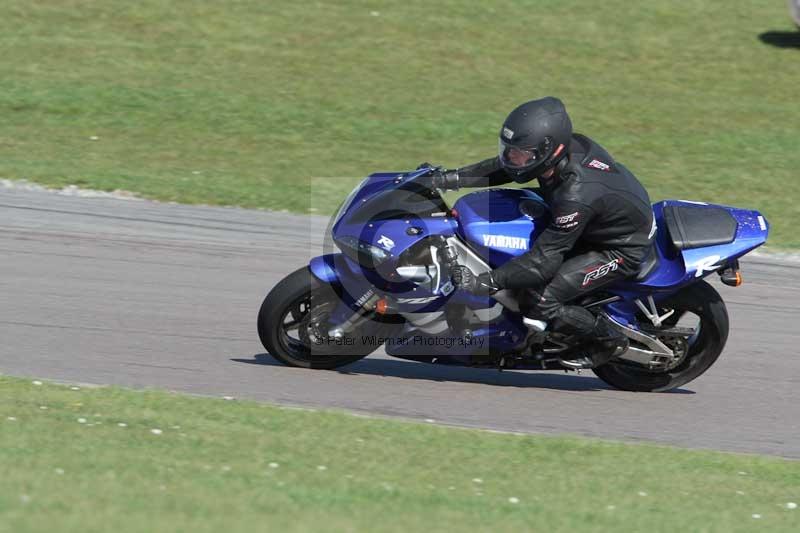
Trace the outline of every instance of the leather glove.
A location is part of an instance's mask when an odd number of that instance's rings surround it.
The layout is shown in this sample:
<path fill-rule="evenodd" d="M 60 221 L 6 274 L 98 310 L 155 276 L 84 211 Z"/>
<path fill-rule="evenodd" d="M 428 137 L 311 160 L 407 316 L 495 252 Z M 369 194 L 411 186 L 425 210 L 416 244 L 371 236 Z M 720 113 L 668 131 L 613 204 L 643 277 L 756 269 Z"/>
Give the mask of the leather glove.
<path fill-rule="evenodd" d="M 437 187 L 446 190 L 452 190 L 454 191 L 459 189 L 459 175 L 457 170 L 450 170 L 444 169 L 438 174 L 436 182 L 438 182 Z"/>
<path fill-rule="evenodd" d="M 479 296 L 488 296 L 500 290 L 493 278 L 491 272 L 486 272 L 476 276 L 467 266 L 456 266 L 451 273 L 452 281 L 455 286 Z"/>
<path fill-rule="evenodd" d="M 417 168 L 417 170 L 430 169 L 430 187 L 435 189 L 454 190 L 459 190 L 459 176 L 457 170 L 450 170 L 440 167 L 436 167 L 427 162 L 422 162 Z"/>
<path fill-rule="evenodd" d="M 432 180 L 432 185 L 434 188 L 446 190 L 459 190 L 459 176 L 456 170 L 450 170 L 439 167 L 433 169 Z"/>

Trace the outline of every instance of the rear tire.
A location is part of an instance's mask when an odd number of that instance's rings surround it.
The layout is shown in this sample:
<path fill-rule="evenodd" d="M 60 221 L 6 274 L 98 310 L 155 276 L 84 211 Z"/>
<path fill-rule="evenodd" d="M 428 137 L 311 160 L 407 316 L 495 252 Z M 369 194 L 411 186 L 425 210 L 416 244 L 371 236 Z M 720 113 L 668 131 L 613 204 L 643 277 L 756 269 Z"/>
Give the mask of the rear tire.
<path fill-rule="evenodd" d="M 373 352 L 379 345 L 375 343 L 361 343 L 362 334 L 387 338 L 398 331 L 399 324 L 369 320 L 348 336 L 353 339 L 353 344 L 343 345 L 323 341 L 319 344 L 311 340 L 322 338 L 314 335 L 322 331 L 327 332 L 329 325 L 325 320 L 329 312 L 339 299 L 334 288 L 319 281 L 305 266 L 281 280 L 268 294 L 261 305 L 257 321 L 259 337 L 264 347 L 275 359 L 289 366 L 318 369 L 334 369 L 357 361 Z M 293 323 L 297 324 L 298 336 L 292 337 L 286 328 Z"/>
<path fill-rule="evenodd" d="M 729 320 L 725 304 L 718 292 L 704 280 L 683 289 L 661 305 L 661 307 L 692 313 L 700 318 L 699 331 L 696 338 L 692 341 L 686 358 L 674 369 L 663 372 L 655 372 L 630 364 L 614 361 L 592 370 L 598 377 L 610 385 L 623 390 L 643 392 L 663 392 L 679 387 L 695 379 L 705 372 L 717 359 L 723 350 L 729 333 Z"/>

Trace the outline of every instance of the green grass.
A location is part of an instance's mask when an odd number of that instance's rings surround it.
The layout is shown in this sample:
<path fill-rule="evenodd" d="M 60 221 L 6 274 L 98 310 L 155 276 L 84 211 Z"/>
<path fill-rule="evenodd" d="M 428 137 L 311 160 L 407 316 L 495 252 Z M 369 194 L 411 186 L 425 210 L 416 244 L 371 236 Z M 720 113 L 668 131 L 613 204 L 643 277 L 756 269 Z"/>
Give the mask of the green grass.
<path fill-rule="evenodd" d="M 0 7 L 0 177 L 28 179 L 53 186 L 72 184 L 107 190 L 127 189 L 156 199 L 307 211 L 320 202 L 311 199 L 310 177 L 354 177 L 327 180 L 314 191 L 328 213 L 360 177 L 371 171 L 408 169 L 425 160 L 451 167 L 494 155 L 498 126 L 510 108 L 530 98 L 556 93 L 566 102 L 578 130 L 595 137 L 640 176 L 655 199 L 678 197 L 761 209 L 774 224 L 770 243 L 800 248 L 800 239 L 790 223 L 800 216 L 800 99 L 800 50 L 766 45 L 757 38 L 761 32 L 794 30 L 783 2 L 772 0 L 734 0 L 723 5 L 705 0 L 643 1 L 542 0 L 485 2 L 460 0 L 387 2 L 352 0 L 334 2 L 159 0 L 128 1 L 50 0 L 5 0 Z"/>
<path fill-rule="evenodd" d="M 800 463 L 770 458 L 581 439 L 522 436 L 440 427 L 429 424 L 364 418 L 341 413 L 300 411 L 252 403 L 110 388 L 72 390 L 67 386 L 2 377 L 0 389 L 0 531 L 19 533 L 30 531 L 194 531 L 521 531 L 748 531 L 797 531 L 800 526 L 800 510 L 787 508 L 787 502 L 800 502 Z"/>

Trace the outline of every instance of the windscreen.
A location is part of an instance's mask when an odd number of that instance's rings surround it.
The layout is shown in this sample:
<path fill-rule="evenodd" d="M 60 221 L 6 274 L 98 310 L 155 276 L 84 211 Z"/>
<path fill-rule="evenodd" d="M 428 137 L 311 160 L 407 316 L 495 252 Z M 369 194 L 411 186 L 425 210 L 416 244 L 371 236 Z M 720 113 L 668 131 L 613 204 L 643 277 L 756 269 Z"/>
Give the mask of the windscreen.
<path fill-rule="evenodd" d="M 435 213 L 447 212 L 448 208 L 438 191 L 429 187 L 425 182 L 425 176 L 420 176 L 399 184 L 395 188 L 386 189 L 366 198 L 360 204 L 349 211 L 346 221 L 348 223 L 361 223 L 373 220 L 381 220 L 401 218 L 409 216 L 428 217 Z"/>

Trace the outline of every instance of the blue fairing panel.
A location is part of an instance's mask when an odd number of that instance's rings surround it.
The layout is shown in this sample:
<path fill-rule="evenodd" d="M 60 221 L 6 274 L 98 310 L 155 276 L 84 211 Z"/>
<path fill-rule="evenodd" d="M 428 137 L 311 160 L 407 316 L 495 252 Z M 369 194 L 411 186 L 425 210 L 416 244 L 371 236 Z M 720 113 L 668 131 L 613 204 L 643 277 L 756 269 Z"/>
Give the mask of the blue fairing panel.
<path fill-rule="evenodd" d="M 691 283 L 716 271 L 766 242 L 769 231 L 769 224 L 760 212 L 715 205 L 669 200 L 654 205 L 654 214 L 657 222 L 658 230 L 656 241 L 660 262 L 659 267 L 643 281 L 639 282 L 628 280 L 617 284 L 615 288 L 630 291 L 674 290 Z M 677 249 L 674 245 L 663 216 L 663 208 L 672 205 L 686 205 L 705 206 L 726 209 L 736 222 L 736 233 L 732 242 L 728 243 L 681 250 Z"/>
<path fill-rule="evenodd" d="M 337 253 L 335 254 L 328 254 L 316 257 L 311 260 L 309 264 L 309 268 L 312 274 L 323 283 L 330 284 L 335 284 L 339 282 L 339 278 L 335 266 L 337 263 L 341 264 L 342 260 L 342 254 Z"/>
<path fill-rule="evenodd" d="M 512 258 L 526 253 L 549 222 L 549 211 L 541 198 L 533 192 L 525 189 L 487 189 L 465 195 L 455 203 L 454 208 L 459 220 L 458 234 L 483 259 L 492 266 L 496 268 Z"/>

